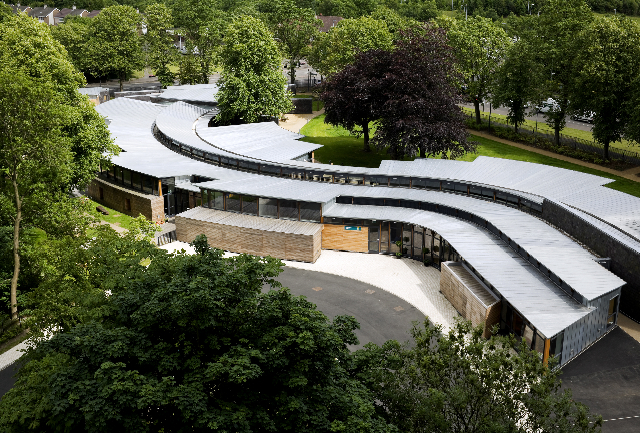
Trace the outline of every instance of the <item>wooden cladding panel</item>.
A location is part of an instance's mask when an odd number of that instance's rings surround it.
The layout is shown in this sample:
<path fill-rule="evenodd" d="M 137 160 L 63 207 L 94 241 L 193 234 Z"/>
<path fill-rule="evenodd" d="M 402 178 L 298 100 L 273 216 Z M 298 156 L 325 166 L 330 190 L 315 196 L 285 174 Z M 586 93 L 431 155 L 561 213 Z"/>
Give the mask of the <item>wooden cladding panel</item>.
<path fill-rule="evenodd" d="M 345 230 L 345 225 L 334 225 L 324 224 L 322 232 L 322 249 L 328 249 L 339 250 L 357 252 L 368 253 L 368 227 L 361 227 L 361 230 Z"/>
<path fill-rule="evenodd" d="M 499 302 L 487 307 L 479 300 L 458 276 L 451 269 L 452 266 L 462 266 L 451 262 L 444 262 L 441 267 L 440 290 L 443 294 L 451 303 L 458 312 L 462 315 L 464 319 L 471 321 L 474 326 L 483 325 L 484 330 L 483 334 L 487 339 L 490 335 L 490 331 L 492 326 L 500 321 L 501 303 Z"/>
<path fill-rule="evenodd" d="M 210 246 L 238 253 L 243 253 L 260 256 L 270 256 L 282 259 L 309 262 L 314 263 L 320 255 L 321 241 L 321 230 L 317 230 L 314 234 L 296 234 L 227 225 L 187 218 L 177 214 L 176 219 L 176 233 L 178 241 L 192 242 L 198 234 L 206 234 Z"/>

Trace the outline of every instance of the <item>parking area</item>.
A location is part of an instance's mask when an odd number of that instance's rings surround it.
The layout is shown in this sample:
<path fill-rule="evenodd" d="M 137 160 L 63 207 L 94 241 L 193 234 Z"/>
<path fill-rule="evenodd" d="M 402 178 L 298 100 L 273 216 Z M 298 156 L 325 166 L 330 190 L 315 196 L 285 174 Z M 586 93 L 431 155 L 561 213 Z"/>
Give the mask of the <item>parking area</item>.
<path fill-rule="evenodd" d="M 593 413 L 601 414 L 605 421 L 601 430 L 605 433 L 635 433 L 640 432 L 640 343 L 630 336 L 620 328 L 616 328 L 573 361 L 564 367 L 562 376 L 563 388 L 570 388 L 573 393 L 574 399 L 587 405 Z"/>

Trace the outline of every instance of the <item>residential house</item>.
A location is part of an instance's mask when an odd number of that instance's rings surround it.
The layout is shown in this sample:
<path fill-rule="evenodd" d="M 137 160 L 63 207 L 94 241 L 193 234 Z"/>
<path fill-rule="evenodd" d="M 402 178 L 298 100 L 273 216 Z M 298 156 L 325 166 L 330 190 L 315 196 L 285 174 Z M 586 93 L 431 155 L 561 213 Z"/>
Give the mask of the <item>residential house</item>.
<path fill-rule="evenodd" d="M 55 23 L 56 25 L 60 24 L 64 22 L 65 18 L 73 16 L 87 17 L 89 15 L 89 11 L 82 9 L 77 9 L 75 5 L 71 8 L 65 8 L 61 9 L 59 14 L 55 18 Z"/>
<path fill-rule="evenodd" d="M 48 25 L 55 25 L 56 23 L 55 19 L 61 12 L 56 8 L 45 5 L 42 7 L 36 7 L 31 10 L 28 15 L 33 18 L 38 19 L 39 22 L 44 23 Z"/>
<path fill-rule="evenodd" d="M 323 25 L 322 26 L 319 30 L 326 33 L 340 21 L 344 18 L 337 16 L 329 16 L 317 15 L 316 18 L 322 21 Z"/>

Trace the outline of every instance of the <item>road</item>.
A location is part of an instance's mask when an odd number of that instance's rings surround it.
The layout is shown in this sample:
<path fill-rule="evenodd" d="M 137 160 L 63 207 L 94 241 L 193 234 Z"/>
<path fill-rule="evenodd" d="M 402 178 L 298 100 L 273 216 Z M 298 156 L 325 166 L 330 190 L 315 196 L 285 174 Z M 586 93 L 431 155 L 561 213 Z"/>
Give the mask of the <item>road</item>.
<path fill-rule="evenodd" d="M 586 131 L 591 131 L 593 126 L 592 124 L 587 123 L 583 122 L 575 121 L 567 117 L 566 120 L 566 127 Z M 535 115 L 530 115 L 525 118 L 528 120 L 537 121 L 545 124 L 545 120 L 542 113 Z M 490 111 L 493 113 L 507 116 L 509 110 L 503 107 L 497 108 L 492 107 Z M 459 104 L 465 108 L 474 109 L 474 105 L 470 103 Z M 488 103 L 484 105 L 484 110 L 482 104 L 480 107 L 481 111 L 489 112 L 489 105 Z"/>

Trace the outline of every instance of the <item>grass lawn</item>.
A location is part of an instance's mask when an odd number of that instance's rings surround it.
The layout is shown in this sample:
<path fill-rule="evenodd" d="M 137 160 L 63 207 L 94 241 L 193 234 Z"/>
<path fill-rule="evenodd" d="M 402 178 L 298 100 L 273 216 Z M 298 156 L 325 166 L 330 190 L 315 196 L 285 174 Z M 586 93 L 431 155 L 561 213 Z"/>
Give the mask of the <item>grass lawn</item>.
<path fill-rule="evenodd" d="M 564 128 L 561 132 L 561 134 L 586 140 L 590 142 L 594 140 L 591 132 L 572 128 Z M 613 148 L 615 148 L 639 152 L 640 154 L 640 147 L 626 140 L 622 140 L 621 142 L 614 142 L 609 145 Z M 554 134 L 554 130 L 546 124 L 542 115 L 540 115 L 537 124 L 538 131 L 550 134 Z M 535 130 L 536 126 L 536 120 L 525 120 L 525 125 L 526 129 Z M 506 123 L 506 116 L 494 113 L 490 113 L 492 118 Z M 466 107 L 462 107 L 465 112 L 473 114 L 476 112 L 475 111 Z M 489 112 L 485 112 L 481 111 L 482 114 L 489 115 Z"/>
<path fill-rule="evenodd" d="M 96 207 L 101 205 L 92 200 L 85 198 L 90 203 L 91 209 L 91 214 L 100 220 L 113 224 L 117 223 L 121 227 L 128 229 L 130 228 L 130 223 L 133 218 L 127 215 L 121 213 L 102 205 L 103 208 L 109 212 L 109 215 L 104 215 L 96 211 Z"/>
<path fill-rule="evenodd" d="M 348 132 L 342 128 L 330 126 L 324 123 L 324 114 L 313 119 L 302 128 L 301 133 L 307 137 L 303 141 L 321 144 L 326 146 L 315 151 L 315 158 L 324 163 L 332 162 L 338 165 L 343 165 L 374 168 L 379 166 L 380 162 L 385 159 L 392 159 L 383 151 L 374 151 L 367 153 L 362 151 L 363 139 L 350 136 Z M 543 164 L 591 174 L 613 179 L 615 181 L 605 186 L 636 196 L 640 198 L 640 183 L 604 172 L 543 155 L 491 140 L 471 135 L 472 139 L 479 143 L 476 154 L 468 154 L 458 160 L 472 161 L 479 156 L 487 156 Z"/>

